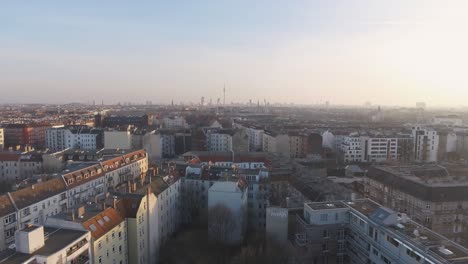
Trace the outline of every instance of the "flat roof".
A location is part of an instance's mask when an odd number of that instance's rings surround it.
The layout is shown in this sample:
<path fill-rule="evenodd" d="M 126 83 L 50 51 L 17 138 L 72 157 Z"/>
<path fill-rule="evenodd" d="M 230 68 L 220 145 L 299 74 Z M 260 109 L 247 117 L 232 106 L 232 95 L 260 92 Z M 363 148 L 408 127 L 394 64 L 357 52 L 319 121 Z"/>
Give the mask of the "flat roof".
<path fill-rule="evenodd" d="M 409 219 L 405 221 L 398 221 L 397 225 L 381 226 L 397 238 L 399 238 L 410 243 L 414 247 L 420 249 L 421 253 L 427 252 L 435 258 L 450 263 L 468 263 L 468 249 L 429 229 Z M 391 213 L 399 214 L 392 210 L 384 207 L 377 203 L 369 199 L 362 199 L 351 202 L 343 202 L 343 204 L 366 216 L 370 221 L 374 221 L 371 216 L 377 210 L 384 209 Z M 446 254 L 443 253 L 443 248 L 447 249 Z"/>
<path fill-rule="evenodd" d="M 307 203 L 307 207 L 308 206 L 313 210 L 327 210 L 340 209 L 347 208 L 347 206 L 341 202 L 325 202 L 321 203 Z"/>
<path fill-rule="evenodd" d="M 83 231 L 64 229 L 60 229 L 48 227 L 44 227 L 45 245 L 41 248 L 32 254 L 26 254 L 9 251 L 5 254 L 11 254 L 2 256 L 4 261 L 0 260 L 1 263 L 8 264 L 14 264 L 21 263 L 35 256 L 49 256 L 63 249 L 83 236 L 86 235 L 87 231 Z"/>

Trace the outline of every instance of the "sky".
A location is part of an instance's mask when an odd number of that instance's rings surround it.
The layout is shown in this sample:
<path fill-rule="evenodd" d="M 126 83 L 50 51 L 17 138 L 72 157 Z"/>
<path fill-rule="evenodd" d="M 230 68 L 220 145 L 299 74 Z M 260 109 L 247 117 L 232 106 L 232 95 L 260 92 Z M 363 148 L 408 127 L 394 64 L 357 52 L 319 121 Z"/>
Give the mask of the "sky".
<path fill-rule="evenodd" d="M 151 101 L 157 103 L 199 102 L 202 96 L 214 102 L 223 96 L 222 89 L 226 84 L 226 102 L 262 101 L 303 104 L 319 104 L 328 101 L 332 104 L 361 105 L 368 101 L 375 105 L 391 105 L 414 106 L 415 102 L 422 101 L 434 106 L 451 106 L 468 105 L 468 0 L 394 0 L 390 1 L 370 0 L 222 0 L 122 1 L 118 0 L 42 1 L 4 0 L 0 5 L 0 103 L 56 103 L 104 101 L 106 103 Z"/>

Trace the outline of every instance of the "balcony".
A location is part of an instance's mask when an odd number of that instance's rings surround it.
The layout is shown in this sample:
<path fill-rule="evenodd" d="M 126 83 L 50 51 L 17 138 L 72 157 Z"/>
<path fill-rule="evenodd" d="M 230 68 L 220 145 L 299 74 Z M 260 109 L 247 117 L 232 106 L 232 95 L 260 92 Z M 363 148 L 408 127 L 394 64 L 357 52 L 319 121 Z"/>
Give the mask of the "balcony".
<path fill-rule="evenodd" d="M 85 239 L 84 239 L 82 240 L 74 245 L 75 246 L 70 247 L 67 251 L 67 257 L 73 258 L 77 258 L 80 256 L 72 256 L 79 251 L 83 252 L 84 251 L 88 249 L 89 247 L 88 241 Z"/>
<path fill-rule="evenodd" d="M 86 252 L 81 255 L 80 255 L 76 258 L 70 261 L 71 264 L 88 264 L 90 263 L 90 259 L 88 253 L 89 252 Z"/>

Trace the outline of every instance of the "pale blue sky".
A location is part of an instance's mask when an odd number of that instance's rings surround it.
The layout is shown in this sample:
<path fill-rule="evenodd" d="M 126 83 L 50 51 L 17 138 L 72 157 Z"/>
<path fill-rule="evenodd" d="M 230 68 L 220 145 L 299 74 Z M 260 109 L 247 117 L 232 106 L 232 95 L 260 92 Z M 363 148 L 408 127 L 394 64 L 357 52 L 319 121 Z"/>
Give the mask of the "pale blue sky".
<path fill-rule="evenodd" d="M 197 1 L 28 1 L 13 0 L 0 2 L 0 102 L 44 102 L 51 103 L 77 101 L 82 102 L 99 101 L 103 98 L 107 102 L 151 100 L 158 103 L 198 101 L 201 96 L 215 100 L 220 97 L 223 83 L 228 85 L 228 101 L 267 100 L 274 102 L 292 102 L 309 104 L 327 101 L 338 104 L 361 104 L 366 101 L 382 104 L 412 105 L 417 101 L 425 101 L 431 104 L 463 104 L 468 95 L 468 82 L 465 78 L 468 58 L 467 17 L 468 1 L 404 0 L 381 1 L 369 0 L 318 0 L 288 1 L 279 0 Z"/>

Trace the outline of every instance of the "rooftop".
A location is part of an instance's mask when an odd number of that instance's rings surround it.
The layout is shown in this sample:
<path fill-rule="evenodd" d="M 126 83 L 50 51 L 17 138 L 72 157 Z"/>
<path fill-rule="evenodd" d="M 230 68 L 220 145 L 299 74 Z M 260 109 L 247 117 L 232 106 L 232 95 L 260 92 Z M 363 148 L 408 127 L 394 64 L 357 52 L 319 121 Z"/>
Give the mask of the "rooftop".
<path fill-rule="evenodd" d="M 39 183 L 33 185 L 10 193 L 11 196 L 17 208 L 21 209 L 36 203 L 65 191 L 66 190 L 65 183 L 59 178 L 55 178 L 53 179 Z"/>
<path fill-rule="evenodd" d="M 384 226 L 389 232 L 417 248 L 418 248 L 423 252 L 428 252 L 430 255 L 444 263 L 468 263 L 468 249 L 467 249 L 456 243 L 409 219 L 405 219 L 403 215 L 384 207 L 369 199 L 363 199 L 352 202 L 343 203 L 366 217 L 380 226 Z M 386 226 L 382 225 L 382 219 L 375 218 L 381 214 L 383 218 L 392 214 L 398 214 L 398 220 L 396 223 Z"/>
<path fill-rule="evenodd" d="M 3 262 L 0 258 L 0 262 L 4 264 L 13 264 L 22 263 L 33 257 L 38 255 L 43 256 L 49 256 L 63 249 L 69 245 L 82 237 L 88 232 L 82 231 L 44 227 L 45 245 L 41 248 L 32 254 L 25 254 L 13 252 L 6 252 L 10 254 L 9 256 L 3 256 Z"/>
<path fill-rule="evenodd" d="M 325 202 L 321 203 L 309 203 L 307 204 L 311 209 L 316 210 L 327 210 L 340 209 L 347 208 L 347 206 L 341 202 Z"/>
<path fill-rule="evenodd" d="M 113 208 L 107 208 L 107 209 L 84 222 L 83 226 L 90 231 L 94 239 L 98 239 L 114 228 L 118 225 L 122 223 L 125 219 L 120 212 Z"/>
<path fill-rule="evenodd" d="M 410 165 L 408 166 L 379 166 L 371 167 L 368 172 L 367 177 L 371 179 L 375 180 L 388 186 L 413 195 L 424 200 L 433 201 L 458 201 L 467 200 L 466 192 L 468 191 L 468 168 L 452 167 L 444 167 L 437 165 Z"/>
<path fill-rule="evenodd" d="M 217 192 L 236 193 L 241 193 L 242 191 L 239 187 L 238 183 L 237 182 L 227 181 L 222 181 L 224 182 L 219 181 L 217 182 L 216 182 L 210 187 L 209 192 Z"/>

